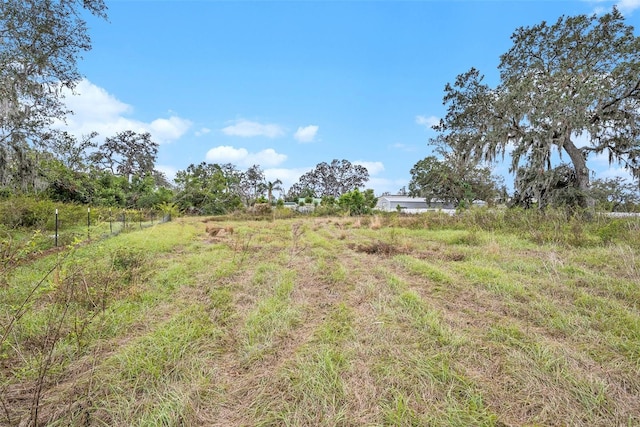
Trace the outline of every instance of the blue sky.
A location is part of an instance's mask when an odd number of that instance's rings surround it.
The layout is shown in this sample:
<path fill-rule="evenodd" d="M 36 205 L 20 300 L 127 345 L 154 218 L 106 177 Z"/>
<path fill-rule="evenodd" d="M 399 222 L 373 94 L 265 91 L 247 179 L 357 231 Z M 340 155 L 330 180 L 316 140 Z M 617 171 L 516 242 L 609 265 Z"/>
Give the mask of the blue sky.
<path fill-rule="evenodd" d="M 510 47 L 510 36 L 517 27 L 557 20 L 561 15 L 592 14 L 618 5 L 630 25 L 640 28 L 640 0 L 606 1 L 419 1 L 293 1 L 140 1 L 107 0 L 109 21 L 88 18 L 94 49 L 84 54 L 79 66 L 85 78 L 66 102 L 76 114 L 68 118 L 68 130 L 78 135 L 98 131 L 101 139 L 123 130 L 148 131 L 160 145 L 157 166 L 170 177 L 193 162 L 235 163 L 241 170 L 259 163 L 268 180 L 282 179 L 286 188 L 318 163 L 342 158 L 368 167 L 371 178 L 366 188 L 394 193 L 409 182 L 412 165 L 432 153 L 427 141 L 436 134 L 429 127 L 444 114 L 442 99 L 444 85 L 471 67 L 479 68 L 490 84 L 496 84 L 499 56 Z M 604 159 L 595 158 L 589 163 L 599 177 L 625 174 L 615 166 L 610 169 Z M 506 174 L 506 166 L 498 165 L 495 172 Z M 511 187 L 514 177 L 506 175 L 505 182 Z"/>

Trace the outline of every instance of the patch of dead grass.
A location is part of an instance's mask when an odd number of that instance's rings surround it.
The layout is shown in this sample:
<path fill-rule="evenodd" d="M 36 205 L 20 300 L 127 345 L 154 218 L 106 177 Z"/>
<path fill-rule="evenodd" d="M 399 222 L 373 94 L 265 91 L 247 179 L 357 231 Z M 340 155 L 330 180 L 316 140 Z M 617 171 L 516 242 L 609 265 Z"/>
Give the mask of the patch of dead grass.
<path fill-rule="evenodd" d="M 366 253 L 371 255 L 390 256 L 406 253 L 405 249 L 389 243 L 381 241 L 376 241 L 376 242 L 357 244 L 351 243 L 346 245 L 351 249 L 357 252 Z"/>

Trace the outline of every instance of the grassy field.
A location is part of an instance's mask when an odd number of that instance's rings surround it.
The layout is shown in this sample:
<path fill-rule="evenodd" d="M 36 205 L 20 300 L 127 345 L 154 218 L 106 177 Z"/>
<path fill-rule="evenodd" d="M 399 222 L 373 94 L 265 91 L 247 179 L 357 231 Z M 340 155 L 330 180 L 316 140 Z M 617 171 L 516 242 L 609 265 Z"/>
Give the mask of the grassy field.
<path fill-rule="evenodd" d="M 360 426 L 547 426 L 640 426 L 640 238 L 638 221 L 601 224 L 598 233 L 586 230 L 577 222 L 558 232 L 534 225 L 520 232 L 488 226 L 446 226 L 444 218 L 432 217 L 311 218 L 268 221 L 235 221 L 230 218 L 185 218 L 41 257 L 6 269 L 0 283 L 0 425 L 65 425 Z"/>

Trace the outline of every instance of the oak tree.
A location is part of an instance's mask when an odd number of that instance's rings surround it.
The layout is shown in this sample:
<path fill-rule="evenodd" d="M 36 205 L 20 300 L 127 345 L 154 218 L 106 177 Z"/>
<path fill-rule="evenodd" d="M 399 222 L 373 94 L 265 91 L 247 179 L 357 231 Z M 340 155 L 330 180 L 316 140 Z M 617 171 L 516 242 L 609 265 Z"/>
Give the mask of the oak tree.
<path fill-rule="evenodd" d="M 441 160 L 435 156 L 429 156 L 417 162 L 411 170 L 411 179 L 409 185 L 409 195 L 416 197 L 424 197 L 427 202 L 436 199 L 451 203 L 458 207 L 467 207 L 477 200 L 482 200 L 491 203 L 501 194 L 501 178 L 492 175 L 490 168 L 453 160 L 454 156 L 450 155 Z"/>
<path fill-rule="evenodd" d="M 184 170 L 178 171 L 175 179 L 178 189 L 176 196 L 176 202 L 183 211 L 202 214 L 219 214 L 233 211 L 242 205 L 240 189 L 240 183 L 242 174 L 233 164 L 212 164 L 203 162 L 197 165 L 191 164 Z"/>
<path fill-rule="evenodd" d="M 104 143 L 99 146 L 97 151 L 92 154 L 92 158 L 95 163 L 115 174 L 126 177 L 150 175 L 153 175 L 159 145 L 151 139 L 151 134 L 147 132 L 140 134 L 130 130 L 116 133 L 115 136 L 106 138 Z"/>
<path fill-rule="evenodd" d="M 312 170 L 306 173 L 300 177 L 297 187 L 311 191 L 313 196 L 318 197 L 331 196 L 337 198 L 344 194 L 357 188 L 361 188 L 369 179 L 369 174 L 367 169 L 363 166 L 353 164 L 347 160 L 340 160 L 334 159 L 330 164 L 323 162 L 319 164 Z"/>
<path fill-rule="evenodd" d="M 640 206 L 640 191 L 638 187 L 620 177 L 614 177 L 594 180 L 591 187 L 591 193 L 594 198 L 601 209 L 614 212 L 628 212 L 637 211 Z"/>
<path fill-rule="evenodd" d="M 54 119 L 62 119 L 67 112 L 62 101 L 63 89 L 72 89 L 81 77 L 77 65 L 80 54 L 91 47 L 87 26 L 80 12 L 84 9 L 97 16 L 106 17 L 106 7 L 103 0 L 5 0 L 0 3 L 0 174 L 2 183 L 13 182 L 25 176 L 15 172 L 31 168 L 29 150 L 46 146 L 51 139 L 50 125 Z M 18 186 L 24 186 L 25 182 L 18 182 Z"/>
<path fill-rule="evenodd" d="M 518 28 L 512 36 L 513 45 L 500 59 L 500 82 L 494 89 L 482 81 L 483 77 L 476 68 L 459 75 L 454 83 L 445 85 L 444 103 L 448 106 L 446 117 L 435 127 L 442 142 L 452 141 L 477 158 L 493 161 L 506 155 L 511 155 L 511 171 L 537 171 L 541 179 L 554 168 L 553 153 L 568 157 L 573 172 L 571 185 L 579 196 L 577 202 L 581 205 L 591 204 L 588 194 L 590 172 L 586 162 L 590 155 L 606 153 L 610 163 L 619 162 L 636 177 L 640 177 L 640 52 L 640 37 L 635 37 L 633 27 L 625 24 L 623 15 L 615 8 L 611 12 L 600 16 L 562 16 L 554 23 L 543 22 L 535 26 Z"/>

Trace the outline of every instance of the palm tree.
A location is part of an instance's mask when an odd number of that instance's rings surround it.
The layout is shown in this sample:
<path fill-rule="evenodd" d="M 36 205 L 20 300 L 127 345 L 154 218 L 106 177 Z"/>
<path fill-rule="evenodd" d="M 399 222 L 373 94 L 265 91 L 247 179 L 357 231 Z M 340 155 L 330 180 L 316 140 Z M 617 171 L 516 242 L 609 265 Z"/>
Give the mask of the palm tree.
<path fill-rule="evenodd" d="M 272 182 L 271 181 L 267 182 L 266 187 L 268 194 L 268 201 L 270 204 L 272 203 L 273 191 L 277 190 L 282 191 L 282 186 L 281 188 L 282 181 L 278 179 Z"/>

